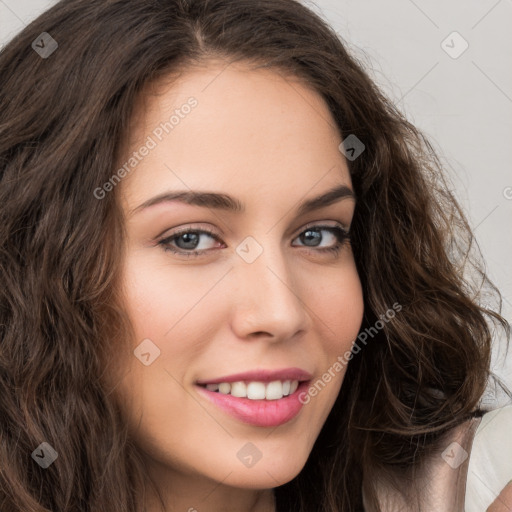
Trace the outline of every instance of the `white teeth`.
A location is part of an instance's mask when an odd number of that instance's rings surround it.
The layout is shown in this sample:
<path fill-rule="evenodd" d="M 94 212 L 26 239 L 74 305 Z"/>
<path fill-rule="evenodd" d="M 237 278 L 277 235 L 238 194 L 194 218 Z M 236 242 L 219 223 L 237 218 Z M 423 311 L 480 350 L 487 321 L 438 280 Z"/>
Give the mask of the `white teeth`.
<path fill-rule="evenodd" d="M 268 383 L 258 382 L 247 382 L 240 381 L 229 383 L 207 384 L 206 389 L 210 391 L 218 392 L 222 394 L 230 394 L 235 397 L 246 398 L 254 400 L 278 400 L 295 392 L 299 384 L 298 380 L 290 381 L 291 380 L 281 381 L 277 380 Z"/>
<path fill-rule="evenodd" d="M 229 394 L 231 390 L 231 384 L 229 383 L 220 383 L 219 386 L 219 392 L 223 394 Z"/>
<path fill-rule="evenodd" d="M 245 383 L 243 382 L 235 382 L 231 384 L 231 395 L 237 397 L 246 397 L 247 395 L 247 387 Z"/>
<path fill-rule="evenodd" d="M 269 383 L 268 383 L 266 387 L 265 398 L 268 400 L 274 400 L 279 399 L 283 397 L 283 386 L 281 382 L 282 381 L 273 381 Z"/>
<path fill-rule="evenodd" d="M 250 382 L 247 386 L 247 398 L 255 400 L 258 399 L 265 399 L 265 384 L 261 382 Z"/>

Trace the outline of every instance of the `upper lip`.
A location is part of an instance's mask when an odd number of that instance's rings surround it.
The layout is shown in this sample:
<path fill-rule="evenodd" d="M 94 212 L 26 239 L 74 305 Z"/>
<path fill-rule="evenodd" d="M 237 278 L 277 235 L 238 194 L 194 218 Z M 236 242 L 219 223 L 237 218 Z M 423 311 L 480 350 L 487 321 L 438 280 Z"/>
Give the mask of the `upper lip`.
<path fill-rule="evenodd" d="M 202 385 L 234 382 L 241 381 L 248 381 L 269 382 L 279 380 L 283 381 L 288 380 L 306 381 L 312 379 L 312 374 L 300 368 L 284 368 L 286 369 L 266 370 L 262 369 L 258 370 L 254 370 L 242 373 L 232 374 L 211 379 L 199 380 L 195 383 Z"/>

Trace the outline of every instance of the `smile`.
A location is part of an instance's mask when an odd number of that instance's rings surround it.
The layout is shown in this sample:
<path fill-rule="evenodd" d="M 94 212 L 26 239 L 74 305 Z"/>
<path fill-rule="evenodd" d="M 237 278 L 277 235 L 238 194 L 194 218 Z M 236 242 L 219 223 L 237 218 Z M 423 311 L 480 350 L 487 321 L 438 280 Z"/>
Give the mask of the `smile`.
<path fill-rule="evenodd" d="M 218 378 L 214 381 L 198 381 L 196 385 L 197 391 L 204 397 L 224 412 L 238 420 L 254 426 L 265 427 L 275 427 L 289 422 L 299 414 L 304 404 L 299 399 L 300 393 L 308 388 L 308 384 L 311 378 L 311 374 L 302 370 L 294 369 L 279 371 L 258 371 Z"/>

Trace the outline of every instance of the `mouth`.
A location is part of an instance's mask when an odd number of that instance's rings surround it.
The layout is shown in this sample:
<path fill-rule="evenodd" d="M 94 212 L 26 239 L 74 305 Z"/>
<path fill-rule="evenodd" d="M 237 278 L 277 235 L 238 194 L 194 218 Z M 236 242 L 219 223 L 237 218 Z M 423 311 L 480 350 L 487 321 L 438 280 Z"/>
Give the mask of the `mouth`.
<path fill-rule="evenodd" d="M 289 422 L 299 414 L 303 405 L 299 398 L 302 391 L 306 390 L 312 377 L 310 373 L 297 369 L 289 369 L 282 371 L 259 371 L 222 377 L 206 381 L 197 381 L 195 385 L 198 392 L 225 413 L 244 423 L 262 427 L 274 427 Z"/>

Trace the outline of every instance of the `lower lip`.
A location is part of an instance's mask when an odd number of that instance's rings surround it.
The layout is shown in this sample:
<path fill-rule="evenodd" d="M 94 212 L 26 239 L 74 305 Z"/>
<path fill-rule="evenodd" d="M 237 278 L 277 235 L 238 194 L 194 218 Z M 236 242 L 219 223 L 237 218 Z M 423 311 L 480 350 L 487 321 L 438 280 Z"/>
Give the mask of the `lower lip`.
<path fill-rule="evenodd" d="M 300 383 L 296 391 L 292 394 L 277 400 L 253 400 L 246 398 L 235 397 L 229 394 L 222 394 L 218 392 L 210 391 L 205 388 L 200 386 L 196 386 L 200 392 L 221 409 L 242 422 L 261 427 L 274 427 L 287 423 L 299 414 L 303 405 L 299 398 L 300 393 L 308 389 L 308 380 Z"/>

